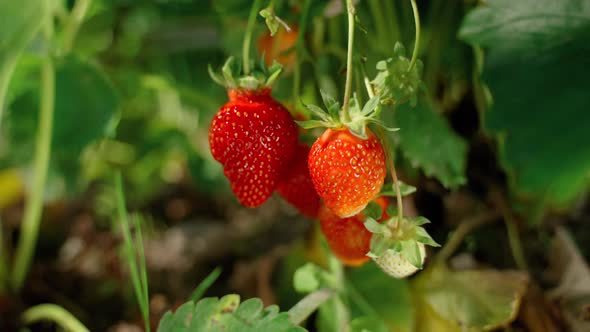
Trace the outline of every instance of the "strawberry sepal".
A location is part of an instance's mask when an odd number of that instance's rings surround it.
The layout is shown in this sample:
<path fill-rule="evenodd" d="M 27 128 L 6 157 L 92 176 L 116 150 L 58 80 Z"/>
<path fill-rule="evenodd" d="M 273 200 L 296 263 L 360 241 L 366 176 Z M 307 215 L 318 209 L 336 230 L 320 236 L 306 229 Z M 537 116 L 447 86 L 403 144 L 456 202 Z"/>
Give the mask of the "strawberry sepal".
<path fill-rule="evenodd" d="M 394 57 L 378 62 L 376 68 L 379 72 L 375 78 L 371 83 L 377 94 L 381 97 L 380 101 L 382 104 L 399 105 L 409 101 L 412 106 L 415 106 L 419 92 L 425 90 L 425 86 L 421 79 L 423 68 L 423 64 L 419 59 L 411 69 L 410 66 L 411 61 L 406 55 L 406 49 L 399 41 L 394 48 Z"/>
<path fill-rule="evenodd" d="M 235 61 L 235 57 L 229 57 L 221 68 L 221 73 L 216 73 L 209 64 L 208 70 L 212 80 L 228 89 L 243 89 L 251 91 L 257 91 L 263 89 L 270 89 L 283 70 L 281 63 L 274 61 L 273 64 L 268 68 L 262 60 L 257 66 L 252 65 L 253 69 L 250 73 L 246 75 L 242 73 L 242 66 L 240 61 Z"/>
<path fill-rule="evenodd" d="M 370 246 L 370 251 L 366 255 L 372 259 L 388 273 L 397 278 L 408 276 L 418 270 L 423 268 L 423 264 L 425 259 L 424 245 L 436 247 L 441 246 L 432 239 L 432 238 L 421 225 L 429 223 L 428 219 L 421 217 L 411 219 L 394 216 L 380 224 L 372 218 L 367 218 L 364 224 L 367 230 L 373 233 Z"/>

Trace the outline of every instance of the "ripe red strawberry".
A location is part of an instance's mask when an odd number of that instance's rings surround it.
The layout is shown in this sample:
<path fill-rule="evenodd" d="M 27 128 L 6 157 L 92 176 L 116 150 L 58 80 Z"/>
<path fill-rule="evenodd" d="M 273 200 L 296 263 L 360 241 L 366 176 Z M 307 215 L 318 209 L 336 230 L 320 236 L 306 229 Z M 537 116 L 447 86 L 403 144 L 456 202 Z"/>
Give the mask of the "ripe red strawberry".
<path fill-rule="evenodd" d="M 316 218 L 320 207 L 320 198 L 313 185 L 309 172 L 307 161 L 310 149 L 307 145 L 299 143 L 294 153 L 291 161 L 283 174 L 282 179 L 277 188 L 278 193 L 288 202 L 299 210 L 303 215 L 313 219 Z"/>
<path fill-rule="evenodd" d="M 385 154 L 383 148 L 375 135 L 367 129 L 367 139 L 362 139 L 352 134 L 347 128 L 339 130 L 327 129 L 323 134 L 312 146 L 308 161 L 309 168 L 312 180 L 319 195 L 324 201 L 326 207 L 338 216 L 342 218 L 350 217 L 362 211 L 369 202 L 374 199 L 381 189 L 386 173 Z"/>
<path fill-rule="evenodd" d="M 290 161 L 298 140 L 298 131 L 297 126 L 288 111 L 270 95 L 270 89 L 266 88 L 255 91 L 244 89 L 228 89 L 229 100 L 214 117 L 209 130 L 209 140 L 211 152 L 214 158 L 223 165 L 225 176 L 229 179 L 233 191 L 242 205 L 249 207 L 258 207 L 269 198 L 277 186 L 282 172 L 286 165 Z"/>
<path fill-rule="evenodd" d="M 326 207 L 322 206 L 318 216 L 322 231 L 326 238 L 329 246 L 336 257 L 338 257 L 345 265 L 352 266 L 359 266 L 371 259 L 366 255 L 370 250 L 370 244 L 373 234 L 364 227 L 365 216 L 362 212 L 352 217 L 342 219 L 333 213 Z M 389 216 L 385 213 L 388 203 L 387 198 L 379 197 L 374 201 L 382 207 L 382 216 L 379 221 L 385 220 Z"/>

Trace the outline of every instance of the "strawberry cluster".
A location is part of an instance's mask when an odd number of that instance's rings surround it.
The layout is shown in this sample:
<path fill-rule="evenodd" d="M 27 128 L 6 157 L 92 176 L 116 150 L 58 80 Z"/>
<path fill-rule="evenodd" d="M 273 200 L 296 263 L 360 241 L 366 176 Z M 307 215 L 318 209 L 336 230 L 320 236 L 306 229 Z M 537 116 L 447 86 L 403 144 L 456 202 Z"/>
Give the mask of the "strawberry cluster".
<path fill-rule="evenodd" d="M 400 186 L 393 176 L 400 212 L 393 210 L 385 197 L 392 194 L 383 188 L 387 171 L 386 155 L 382 142 L 372 130 L 370 124 L 394 132 L 397 128 L 387 128 L 380 119 L 381 105 L 415 102 L 422 85 L 420 80 L 422 65 L 419 60 L 406 58 L 404 47 L 399 44 L 395 47 L 394 57 L 377 63 L 378 76 L 370 82 L 365 76 L 370 101 L 361 106 L 356 96 L 350 94 L 351 56 L 349 52 L 345 98 L 342 106 L 328 94 L 321 93 L 325 109 L 312 105 L 304 105 L 316 119 L 296 122 L 286 108 L 271 96 L 271 85 L 281 72 L 281 66 L 276 62 L 269 68 L 262 62 L 260 69 L 250 72 L 248 60 L 244 59 L 244 73 L 229 59 L 222 69 L 222 75 L 211 74 L 214 80 L 227 88 L 229 100 L 214 117 L 209 132 L 209 140 L 212 156 L 220 163 L 235 195 L 242 205 L 253 208 L 262 205 L 275 191 L 304 215 L 320 221 L 321 229 L 332 251 L 345 265 L 358 266 L 371 259 L 387 273 L 396 278 L 406 277 L 421 268 L 425 258 L 425 245 L 438 246 L 421 226 L 428 221 L 424 217 L 413 220 L 403 217 Z M 327 128 L 311 147 L 298 142 L 298 125 L 305 129 L 320 127 Z M 352 3 L 348 2 L 349 24 L 354 25 Z M 290 39 L 290 45 L 296 45 L 296 32 Z M 349 37 L 349 51 L 352 47 L 353 28 Z M 278 59 L 289 63 L 286 58 Z"/>

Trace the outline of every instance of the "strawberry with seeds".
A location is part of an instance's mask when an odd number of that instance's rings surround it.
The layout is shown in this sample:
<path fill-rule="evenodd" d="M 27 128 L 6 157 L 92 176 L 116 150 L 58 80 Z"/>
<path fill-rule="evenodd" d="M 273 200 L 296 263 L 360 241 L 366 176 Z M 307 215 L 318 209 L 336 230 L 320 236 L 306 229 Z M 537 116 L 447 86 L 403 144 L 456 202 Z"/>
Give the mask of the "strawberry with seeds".
<path fill-rule="evenodd" d="M 320 220 L 321 229 L 326 239 L 331 250 L 338 259 L 348 266 L 360 266 L 370 259 L 367 255 L 370 250 L 370 243 L 373 234 L 365 228 L 364 223 L 366 218 L 363 212 L 351 217 L 342 219 L 333 213 L 323 205 L 317 218 Z M 388 218 L 386 211 L 388 203 L 387 199 L 383 197 L 378 197 L 375 201 L 381 208 L 381 219 Z"/>
<path fill-rule="evenodd" d="M 376 135 L 368 127 L 369 122 L 383 126 L 375 114 L 379 101 L 379 97 L 374 97 L 361 109 L 355 96 L 350 100 L 349 117 L 342 116 L 338 102 L 322 92 L 322 97 L 326 106 L 327 112 L 314 105 L 307 105 L 308 109 L 321 120 L 297 122 L 304 128 L 311 128 L 323 126 L 328 128 L 314 143 L 309 154 L 308 165 L 313 183 L 319 195 L 328 209 L 341 218 L 351 217 L 362 211 L 376 196 L 380 191 L 383 185 L 387 169 L 384 149 Z"/>
<path fill-rule="evenodd" d="M 310 176 L 307 161 L 310 149 L 307 145 L 300 143 L 294 152 L 293 157 L 282 177 L 282 179 L 277 188 L 278 193 L 288 202 L 300 211 L 305 216 L 311 218 L 316 218 L 320 207 L 320 198 L 315 189 Z"/>
<path fill-rule="evenodd" d="M 229 101 L 223 105 L 213 119 L 209 131 L 209 142 L 212 156 L 223 165 L 225 175 L 230 182 L 232 190 L 242 205 L 249 207 L 258 207 L 268 199 L 276 188 L 281 176 L 297 145 L 298 137 L 298 129 L 289 112 L 270 95 L 272 83 L 276 80 L 283 68 L 276 62 L 269 68 L 262 62 L 259 68 L 254 68 L 249 59 L 250 47 L 255 24 L 262 2 L 258 0 L 253 3 L 249 16 L 242 51 L 242 66 L 234 62 L 231 56 L 222 67 L 221 75 L 215 73 L 208 67 L 212 79 L 226 88 L 228 92 Z"/>
<path fill-rule="evenodd" d="M 247 91 L 229 90 L 230 101 L 221 108 L 214 118 L 210 127 L 209 140 L 212 156 L 224 166 L 224 173 L 229 180 L 233 191 L 241 203 L 247 207 L 257 207 L 268 199 L 278 184 L 282 172 L 295 148 L 297 141 L 297 128 L 287 110 L 271 98 L 269 89 L 256 92 Z"/>

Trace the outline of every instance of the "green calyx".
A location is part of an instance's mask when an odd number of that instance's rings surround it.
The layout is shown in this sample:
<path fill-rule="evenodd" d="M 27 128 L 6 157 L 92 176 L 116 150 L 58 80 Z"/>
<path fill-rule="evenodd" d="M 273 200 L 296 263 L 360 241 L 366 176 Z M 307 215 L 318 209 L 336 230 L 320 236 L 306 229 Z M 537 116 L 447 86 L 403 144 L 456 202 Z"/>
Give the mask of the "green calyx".
<path fill-rule="evenodd" d="M 379 119 L 380 103 L 380 98 L 376 96 L 372 98 L 361 108 L 356 95 L 351 98 L 348 111 L 349 118 L 345 119 L 341 117 L 340 104 L 331 96 L 323 91 L 320 91 L 325 106 L 325 110 L 318 106 L 314 105 L 304 105 L 317 119 L 305 121 L 297 121 L 298 124 L 305 129 L 321 127 L 330 128 L 341 128 L 345 127 L 349 129 L 352 134 L 363 139 L 368 139 L 367 131 L 367 125 L 371 123 L 378 125 L 389 131 L 396 131 L 400 128 L 389 128 Z"/>
<path fill-rule="evenodd" d="M 389 250 L 398 253 L 415 267 L 421 269 L 423 262 L 423 258 L 419 248 L 419 244 L 427 245 L 435 247 L 441 246 L 434 241 L 422 226 L 430 222 L 429 220 L 423 217 L 419 217 L 411 219 L 395 216 L 381 223 L 377 222 L 374 218 L 367 217 L 364 225 L 373 235 L 371 241 L 371 251 L 366 255 L 374 259 L 379 257 L 384 254 Z"/>
<path fill-rule="evenodd" d="M 227 89 L 245 89 L 254 91 L 264 88 L 270 88 L 282 71 L 282 65 L 276 61 L 269 67 L 266 66 L 262 57 L 258 66 L 252 66 L 253 70 L 248 75 L 243 75 L 242 70 L 242 66 L 240 61 L 235 61 L 235 57 L 229 57 L 221 69 L 221 73 L 216 73 L 212 68 L 210 64 L 208 68 L 211 78 L 217 83 L 223 86 Z"/>
<path fill-rule="evenodd" d="M 409 101 L 413 107 L 416 105 L 419 91 L 425 89 L 425 86 L 421 79 L 423 68 L 423 63 L 418 59 L 414 66 L 410 67 L 411 61 L 406 55 L 406 49 L 399 41 L 394 48 L 394 57 L 381 61 L 377 63 L 376 68 L 379 72 L 375 78 L 371 83 L 377 95 L 381 96 L 381 104 L 399 105 Z"/>

